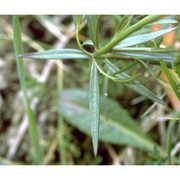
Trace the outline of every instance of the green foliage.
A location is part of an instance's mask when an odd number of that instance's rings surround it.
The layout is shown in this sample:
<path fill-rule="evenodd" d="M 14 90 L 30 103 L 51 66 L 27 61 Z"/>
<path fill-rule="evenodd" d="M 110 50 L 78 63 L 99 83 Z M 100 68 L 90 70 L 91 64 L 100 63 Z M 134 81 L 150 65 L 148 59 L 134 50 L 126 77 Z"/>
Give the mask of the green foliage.
<path fill-rule="evenodd" d="M 164 158 L 162 158 L 161 154 L 160 156 L 160 151 L 157 146 L 154 146 L 153 151 L 147 154 L 154 159 L 153 160 L 153 161 L 148 164 L 159 165 L 167 165 L 169 161 L 170 157 L 168 156 Z"/>
<path fill-rule="evenodd" d="M 98 145 L 99 127 L 99 93 L 99 84 L 98 71 L 95 62 L 95 60 L 93 60 L 91 70 L 90 78 L 89 93 L 89 117 L 91 124 L 91 128 L 93 144 L 94 153 L 95 157 L 97 155 Z"/>
<path fill-rule="evenodd" d="M 126 83 L 125 85 L 137 92 L 148 98 L 161 104 L 163 104 L 163 101 L 160 99 L 145 87 L 141 84 L 137 82 L 134 82 L 130 83 Z M 115 72 L 120 71 L 120 69 L 118 68 L 113 64 L 109 61 L 107 59 L 106 63 L 107 61 L 107 67 L 110 73 L 117 73 Z M 121 74 L 115 75 L 118 77 L 122 79 L 126 79 L 131 77 L 127 74 L 123 72 Z"/>
<path fill-rule="evenodd" d="M 158 24 L 162 25 L 167 24 L 177 24 L 178 22 L 177 21 L 173 19 L 170 19 L 166 18 L 168 19 L 159 20 L 149 24 L 147 25 L 149 26 Z"/>
<path fill-rule="evenodd" d="M 43 52 L 31 53 L 25 54 L 22 56 L 26 58 L 39 59 L 88 59 L 89 57 L 89 56 L 85 54 L 85 53 L 80 50 L 72 49 L 56 49 L 54 50 L 50 50 Z"/>
<path fill-rule="evenodd" d="M 175 30 L 177 28 L 176 27 L 172 28 L 163 30 L 161 30 L 154 32 L 143 34 L 138 35 L 127 38 L 122 41 L 116 46 L 112 49 L 117 50 L 121 50 L 121 48 L 129 47 L 131 46 L 138 45 L 142 43 L 149 42 L 147 41 L 152 41 L 152 39 L 155 39 L 164 35 L 170 32 Z"/>
<path fill-rule="evenodd" d="M 123 49 L 118 49 L 120 50 L 116 52 L 116 51 L 110 54 L 109 55 L 110 58 L 117 58 L 119 59 L 124 57 L 122 56 L 128 56 L 128 57 L 141 59 L 145 61 L 157 64 L 159 64 L 160 59 L 163 59 L 167 64 L 171 65 L 171 64 L 176 57 L 177 52 L 175 51 L 177 50 L 171 49 L 153 48 L 121 48 Z"/>
<path fill-rule="evenodd" d="M 148 151 L 152 151 L 153 147 L 155 144 L 140 128 L 138 125 L 123 107 L 113 100 L 107 97 L 107 102 L 108 106 L 107 107 L 108 121 L 105 121 L 106 118 L 102 110 L 100 110 L 100 116 L 99 135 L 99 139 L 104 142 L 121 145 L 124 144 L 128 145 Z M 59 112 L 64 116 L 68 123 L 69 123 L 83 132 L 90 136 L 91 134 L 91 124 L 88 117 L 89 112 L 88 103 L 88 92 L 80 89 L 69 89 L 62 91 L 61 97 L 59 103 Z M 101 96 L 101 100 L 100 104 L 104 103 L 103 102 L 103 98 Z M 93 113 L 96 114 L 96 112 Z"/>
<path fill-rule="evenodd" d="M 18 16 L 13 16 L 13 28 L 14 38 L 13 36 L 14 42 L 14 47 L 15 51 L 17 68 L 22 91 L 23 91 L 23 95 L 25 108 L 29 122 L 29 128 L 32 141 L 34 154 L 33 153 L 35 163 L 42 164 L 43 162 L 43 156 L 40 145 L 39 140 L 36 124 L 36 121 L 32 110 L 30 104 L 27 94 L 25 79 L 24 64 L 23 58 L 19 55 L 22 55 L 23 53 L 23 49 L 21 37 L 21 29 Z"/>
<path fill-rule="evenodd" d="M 86 16 L 89 35 L 90 37 L 83 42 L 80 37 L 80 27 L 82 20 L 85 22 L 82 16 L 74 16 L 74 20 L 76 28 L 76 38 L 77 44 L 80 50 L 74 49 L 58 49 L 34 53 L 24 54 L 23 57 L 37 59 L 84 59 L 87 61 L 93 61 L 90 76 L 89 91 L 89 112 L 87 107 L 87 98 L 84 98 L 86 93 L 78 91 L 65 91 L 61 98 L 59 110 L 68 121 L 74 126 L 78 128 L 85 133 L 90 134 L 90 128 L 93 142 L 94 153 L 96 156 L 98 144 L 98 133 L 100 134 L 99 137 L 102 141 L 118 144 L 126 144 L 146 150 L 152 150 L 154 143 L 150 140 L 143 133 L 136 123 L 135 124 L 123 108 L 118 106 L 112 101 L 108 100 L 113 109 L 109 111 L 109 120 L 107 124 L 101 119 L 107 119 L 101 114 L 100 126 L 99 121 L 100 106 L 99 101 L 98 72 L 100 72 L 104 77 L 116 82 L 121 83 L 133 90 L 149 99 L 158 103 L 163 104 L 163 101 L 150 90 L 145 87 L 142 83 L 138 81 L 139 73 L 137 73 L 133 76 L 128 74 L 128 70 L 134 66 L 139 59 L 140 61 L 159 64 L 160 61 L 162 69 L 168 77 L 169 80 L 175 92 L 179 97 L 178 86 L 171 76 L 164 61 L 171 64 L 176 57 L 177 53 L 176 49 L 161 48 L 153 45 L 153 42 L 156 46 L 155 38 L 160 38 L 164 35 L 177 29 L 176 27 L 168 28 L 165 25 L 173 24 L 177 25 L 177 21 L 168 18 L 160 21 L 161 15 L 152 15 L 146 16 L 137 21 L 137 18 L 133 16 L 124 16 L 120 21 L 111 40 L 102 47 L 103 42 L 99 42 L 99 33 L 101 16 Z M 116 61 L 123 61 L 130 60 L 136 62 L 130 66 L 123 67 L 121 69 L 116 65 Z M 165 26 L 160 30 L 153 33 L 150 27 L 153 24 L 160 24 Z M 85 49 L 85 45 L 90 45 L 95 51 L 91 53 Z M 118 122 L 120 116 L 123 118 Z M 88 122 L 89 120 L 91 123 L 91 128 Z M 105 88 L 107 91 L 107 82 Z M 147 47 L 147 43 L 151 44 Z"/>
<path fill-rule="evenodd" d="M 133 17 L 133 15 L 129 15 L 131 16 L 124 16 L 117 26 L 115 31 L 115 35 L 117 35 L 122 32 L 126 29 L 127 29 L 127 28 L 131 21 Z"/>

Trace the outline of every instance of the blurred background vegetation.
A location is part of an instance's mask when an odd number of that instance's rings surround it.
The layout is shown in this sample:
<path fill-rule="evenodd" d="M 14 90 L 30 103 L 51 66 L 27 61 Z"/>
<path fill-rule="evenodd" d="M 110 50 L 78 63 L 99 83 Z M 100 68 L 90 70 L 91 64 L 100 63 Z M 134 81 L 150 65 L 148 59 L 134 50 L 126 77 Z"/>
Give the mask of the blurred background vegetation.
<path fill-rule="evenodd" d="M 150 153 L 146 151 L 126 145 L 114 144 L 101 141 L 99 143 L 98 157 L 94 158 L 91 137 L 85 134 L 64 118 L 62 120 L 60 125 L 58 121 L 59 116 L 58 109 L 59 90 L 76 88 L 80 89 L 87 90 L 89 85 L 90 62 L 83 60 L 74 61 L 70 60 L 64 62 L 40 60 L 24 59 L 28 93 L 37 122 L 37 126 L 40 138 L 40 142 L 44 155 L 44 164 L 50 164 L 89 165 L 96 164 L 109 165 L 114 164 L 125 165 L 148 164 L 169 164 L 167 157 L 160 157 L 156 148 Z M 31 156 L 31 140 L 28 133 L 28 121 L 23 107 L 22 96 L 17 71 L 13 46 L 12 16 L 0 16 L 0 164 L 33 164 L 33 159 Z M 145 69 L 142 66 L 138 65 L 131 69 L 131 74 L 137 72 L 141 73 L 140 81 L 156 94 L 163 97 L 164 105 L 157 104 L 143 97 L 119 83 L 109 81 L 108 96 L 121 106 L 132 120 L 137 123 L 140 128 L 163 149 L 165 149 L 166 143 L 166 137 L 170 117 L 179 111 L 179 102 L 174 94 L 166 88 L 157 82 L 155 78 Z M 40 51 L 56 48 L 73 48 L 78 49 L 75 37 L 75 28 L 72 16 L 65 15 L 49 16 L 20 16 L 24 49 L 25 53 Z M 115 30 L 117 23 L 121 16 L 103 16 L 101 21 L 100 36 L 101 42 L 106 43 L 110 40 Z M 177 122 L 173 128 L 171 157 L 179 158 L 180 154 L 180 144 L 179 140 L 180 134 L 180 123 Z M 164 38 L 163 45 L 168 46 L 180 47 L 180 30 L 179 25 L 177 30 Z M 87 40 L 88 36 L 86 23 L 84 23 L 80 38 L 83 41 Z M 148 65 L 155 72 L 159 71 L 159 66 Z M 100 76 L 100 87 L 103 87 L 103 78 Z M 176 20 L 180 22 L 180 16 L 176 16 Z M 122 67 L 124 62 L 121 62 Z"/>

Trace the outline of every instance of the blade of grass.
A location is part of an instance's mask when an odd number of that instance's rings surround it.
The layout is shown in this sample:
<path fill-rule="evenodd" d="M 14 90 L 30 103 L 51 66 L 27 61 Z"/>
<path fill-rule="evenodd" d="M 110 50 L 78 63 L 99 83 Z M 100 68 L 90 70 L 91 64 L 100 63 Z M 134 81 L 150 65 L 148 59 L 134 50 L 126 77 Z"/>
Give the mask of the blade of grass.
<path fill-rule="evenodd" d="M 93 60 L 92 63 L 90 78 L 89 95 L 89 116 L 91 124 L 91 130 L 92 136 L 93 148 L 95 157 L 96 157 L 98 149 L 98 145 L 99 129 L 99 117 L 100 119 L 99 110 L 99 85 L 98 74 L 98 70 L 96 66 L 95 60 Z"/>
<path fill-rule="evenodd" d="M 43 156 L 40 145 L 39 140 L 36 124 L 36 123 L 33 112 L 31 108 L 29 100 L 27 94 L 25 79 L 24 67 L 23 58 L 19 55 L 22 55 L 23 51 L 22 45 L 21 34 L 21 30 L 18 16 L 13 16 L 13 29 L 14 35 L 13 39 L 14 41 L 14 45 L 16 60 L 17 67 L 18 73 L 19 78 L 21 87 L 23 94 L 25 109 L 28 117 L 29 123 L 29 129 L 33 146 L 34 153 L 35 157 L 35 162 L 39 164 L 42 164 L 43 162 Z"/>

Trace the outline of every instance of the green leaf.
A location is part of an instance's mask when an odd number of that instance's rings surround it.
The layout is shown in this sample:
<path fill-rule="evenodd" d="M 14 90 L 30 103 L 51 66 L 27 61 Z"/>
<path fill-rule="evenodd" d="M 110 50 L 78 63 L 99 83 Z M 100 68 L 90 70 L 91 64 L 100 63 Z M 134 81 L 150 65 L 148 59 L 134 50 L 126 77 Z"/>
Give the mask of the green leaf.
<path fill-rule="evenodd" d="M 27 58 L 38 59 L 87 59 L 90 57 L 83 52 L 79 50 L 73 49 L 54 49 L 52 50 L 47 50 L 47 51 L 31 53 L 23 54 L 23 57 Z"/>
<path fill-rule="evenodd" d="M 152 15 L 148 16 L 144 18 L 135 24 L 131 26 L 121 33 L 118 34 L 118 36 L 116 36 L 105 46 L 100 49 L 94 53 L 94 57 L 97 57 L 101 55 L 111 51 L 115 46 L 117 46 L 118 43 L 121 42 L 129 36 L 133 34 L 134 33 L 139 30 L 147 24 L 151 23 L 158 20 L 162 15 Z"/>
<path fill-rule="evenodd" d="M 98 35 L 99 31 L 98 33 L 99 29 L 99 20 L 100 16 L 94 15 L 88 15 L 87 17 L 87 21 L 89 33 L 90 37 L 94 44 L 97 49 L 98 46 Z"/>
<path fill-rule="evenodd" d="M 13 39 L 15 54 L 16 58 L 16 62 L 18 73 L 19 78 L 21 87 L 23 93 L 23 97 L 24 103 L 25 108 L 29 123 L 29 129 L 31 137 L 33 148 L 34 154 L 32 155 L 35 155 L 35 162 L 39 164 L 43 164 L 43 155 L 40 144 L 39 139 L 39 137 L 36 125 L 36 120 L 34 116 L 33 112 L 31 108 L 30 102 L 27 95 L 26 83 L 25 78 L 24 63 L 23 59 L 20 55 L 23 53 L 23 49 L 21 33 L 21 28 L 18 16 L 13 16 Z"/>
<path fill-rule="evenodd" d="M 165 19 L 163 20 L 159 20 L 152 23 L 145 25 L 148 26 L 159 24 L 177 24 L 178 22 L 176 20 L 172 19 Z"/>
<path fill-rule="evenodd" d="M 161 30 L 154 32 L 138 35 L 131 37 L 127 38 L 122 41 L 112 49 L 117 50 L 118 50 L 122 48 L 136 45 L 144 43 L 152 40 L 162 36 L 170 32 L 174 31 L 177 27 L 174 27 L 172 28 Z"/>
<path fill-rule="evenodd" d="M 133 17 L 133 15 L 125 15 L 118 25 L 117 26 L 115 32 L 116 35 L 118 35 L 118 34 L 126 29 L 130 23 Z"/>
<path fill-rule="evenodd" d="M 163 104 L 164 104 L 162 100 L 154 94 L 144 86 L 138 82 L 133 82 L 129 83 L 125 83 L 123 84 L 137 92 L 138 93 L 158 103 Z M 112 73 L 117 73 L 115 72 L 120 71 L 120 69 L 110 62 L 111 61 L 106 60 L 106 64 L 109 72 Z M 123 72 L 121 74 L 117 74 L 116 76 L 122 79 L 125 79 L 130 78 L 132 77 L 127 74 Z"/>
<path fill-rule="evenodd" d="M 175 79 L 171 73 L 168 69 L 164 61 L 162 60 L 160 60 L 160 62 L 162 70 L 168 79 L 169 83 L 170 83 L 172 88 L 173 88 L 174 92 L 179 100 L 180 100 L 180 96 L 179 87 L 175 80 Z"/>
<path fill-rule="evenodd" d="M 167 63 L 171 63 L 175 60 L 176 56 L 176 53 L 174 52 L 146 52 L 139 50 L 141 51 L 129 51 L 129 52 L 124 49 L 121 49 L 121 51 L 112 53 L 114 55 L 119 55 L 135 58 L 137 58 L 149 61 L 159 62 L 161 60 L 159 59 L 164 59 Z"/>
<path fill-rule="evenodd" d="M 103 111 L 99 111 L 102 112 L 100 116 L 99 139 L 104 142 L 109 143 L 120 145 L 127 145 L 138 148 L 148 151 L 152 151 L 155 144 L 141 129 L 137 123 L 132 118 L 125 109 L 121 106 L 115 101 L 108 98 L 107 99 L 108 106 L 107 107 L 108 121 L 104 121 L 105 117 Z M 89 120 L 88 116 L 89 112 L 88 105 L 88 92 L 80 89 L 70 89 L 62 91 L 61 97 L 59 103 L 59 111 L 66 120 L 68 122 L 75 127 L 86 134 L 90 136 L 91 134 L 91 129 Z"/>
<path fill-rule="evenodd" d="M 89 117 L 91 124 L 91 129 L 93 145 L 94 154 L 96 157 L 97 153 L 98 147 L 99 122 L 99 88 L 98 71 L 96 65 L 93 59 L 91 70 L 90 78 L 89 93 Z"/>

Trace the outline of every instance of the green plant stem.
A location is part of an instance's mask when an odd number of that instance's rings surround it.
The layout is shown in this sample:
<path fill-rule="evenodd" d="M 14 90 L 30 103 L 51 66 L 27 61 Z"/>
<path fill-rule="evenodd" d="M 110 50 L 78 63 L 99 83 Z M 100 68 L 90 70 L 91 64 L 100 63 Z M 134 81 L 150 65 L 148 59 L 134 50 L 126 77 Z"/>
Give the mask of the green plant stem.
<path fill-rule="evenodd" d="M 59 141 L 58 146 L 60 157 L 60 164 L 62 165 L 66 165 L 67 163 L 66 158 L 66 154 L 64 144 L 64 129 L 65 127 L 64 120 L 61 114 L 58 111 L 58 135 Z M 61 93 L 63 89 L 63 70 L 62 68 L 63 62 L 59 61 L 56 63 L 58 64 L 57 77 L 58 93 L 59 96 L 61 96 Z"/>
<path fill-rule="evenodd" d="M 23 54 L 22 42 L 21 35 L 21 30 L 18 16 L 13 16 L 13 26 L 14 38 L 13 36 L 14 41 L 14 45 L 16 60 L 17 67 L 20 84 L 23 94 L 23 96 L 25 108 L 29 122 L 29 129 L 33 146 L 34 154 L 35 152 L 35 159 L 36 163 L 41 164 L 43 163 L 43 154 L 40 146 L 38 132 L 37 133 L 36 121 L 32 110 L 30 104 L 27 94 L 27 92 L 25 80 L 25 76 L 23 58 L 19 55 Z"/>
<path fill-rule="evenodd" d="M 126 79 L 119 79 L 114 76 L 112 76 L 104 71 L 99 65 L 96 60 L 93 59 L 97 68 L 99 71 L 100 72 L 106 77 L 116 82 L 127 83 L 129 83 L 137 79 L 137 76 L 128 78 Z"/>
<path fill-rule="evenodd" d="M 76 27 L 76 40 L 79 47 L 83 52 L 90 56 L 92 56 L 92 54 L 86 51 L 83 47 L 80 41 L 79 36 L 79 30 L 80 26 L 78 24 Z"/>
<path fill-rule="evenodd" d="M 138 30 L 144 26 L 157 20 L 162 16 L 160 15 L 151 15 L 149 16 L 148 16 L 143 19 L 137 23 L 127 29 L 122 33 L 118 36 L 117 36 L 110 41 L 106 46 L 102 48 L 98 51 L 96 51 L 93 55 L 93 57 L 98 57 L 103 54 L 108 52 L 112 50 L 111 49 L 121 41 L 134 32 Z"/>

